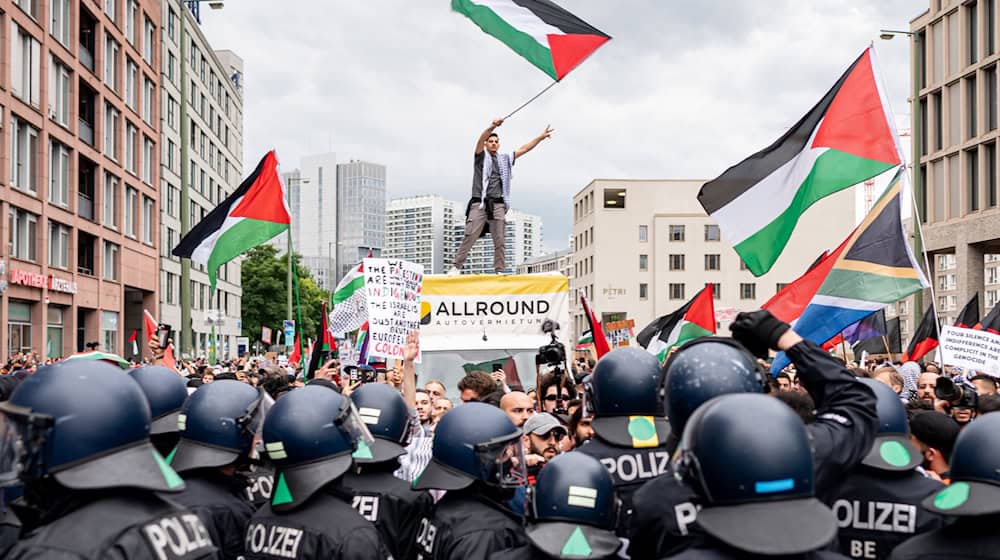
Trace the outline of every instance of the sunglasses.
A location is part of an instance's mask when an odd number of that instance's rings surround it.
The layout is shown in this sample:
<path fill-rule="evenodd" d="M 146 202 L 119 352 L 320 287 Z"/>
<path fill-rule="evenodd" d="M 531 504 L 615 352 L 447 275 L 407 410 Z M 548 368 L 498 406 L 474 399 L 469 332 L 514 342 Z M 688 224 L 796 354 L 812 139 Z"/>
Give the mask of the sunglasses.
<path fill-rule="evenodd" d="M 566 401 L 570 400 L 569 396 L 564 394 L 565 395 L 546 395 L 543 399 L 550 402 L 557 401 Z"/>
<path fill-rule="evenodd" d="M 548 433 L 538 436 L 544 440 L 547 440 L 553 437 L 557 443 L 567 436 L 562 430 L 556 429 L 552 429 Z"/>

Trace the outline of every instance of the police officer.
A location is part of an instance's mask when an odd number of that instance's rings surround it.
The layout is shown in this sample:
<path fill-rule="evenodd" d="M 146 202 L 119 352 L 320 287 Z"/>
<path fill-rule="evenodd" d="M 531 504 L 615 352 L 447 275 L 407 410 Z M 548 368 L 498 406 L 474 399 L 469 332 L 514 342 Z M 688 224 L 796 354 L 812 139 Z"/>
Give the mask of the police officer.
<path fill-rule="evenodd" d="M 183 405 L 188 396 L 186 380 L 173 370 L 162 366 L 151 365 L 130 370 L 129 374 L 139 385 L 145 396 L 150 408 L 152 420 L 150 431 L 150 439 L 160 454 L 166 457 L 170 455 L 178 441 L 179 435 L 177 419 Z"/>
<path fill-rule="evenodd" d="M 528 489 L 526 534 L 531 544 L 490 556 L 490 560 L 542 560 L 556 558 L 589 558 L 598 559 L 615 558 L 621 542 L 615 533 L 620 506 L 610 473 L 599 461 L 583 453 L 572 452 L 557 456 L 538 474 L 536 485 Z"/>
<path fill-rule="evenodd" d="M 116 366 L 94 361 L 71 361 L 41 368 L 25 380 L 0 408 L 0 484 L 10 484 L 20 479 L 25 485 L 24 502 L 17 513 L 25 528 L 20 542 L 4 557 L 9 560 L 44 559 L 150 558 L 178 560 L 217 558 L 215 547 L 198 516 L 156 493 L 183 490 L 184 483 L 149 442 L 150 409 L 139 386 Z"/>
<path fill-rule="evenodd" d="M 223 558 L 236 559 L 244 553 L 244 536 L 248 522 L 254 511 L 246 496 L 247 480 L 241 473 L 248 471 L 254 438 L 263 421 L 271 400 L 265 391 L 234 380 L 220 380 L 201 386 L 187 399 L 178 416 L 181 437 L 170 459 L 171 466 L 185 478 L 188 487 L 176 496 L 176 500 L 198 514 L 207 527 Z"/>
<path fill-rule="evenodd" d="M 837 553 L 819 551 L 835 538 L 837 527 L 833 512 L 815 497 L 815 474 L 810 437 L 800 419 L 787 405 L 773 398 L 758 394 L 731 394 L 715 398 L 699 407 L 686 426 L 673 463 L 677 473 L 695 492 L 702 508 L 698 515 L 699 526 L 707 533 L 707 539 L 669 558 L 688 559 L 745 559 L 778 556 L 785 558 L 820 559 L 845 558 Z"/>
<path fill-rule="evenodd" d="M 845 471 L 857 464 L 870 450 L 876 428 L 875 397 L 869 388 L 860 382 L 842 365 L 815 344 L 802 338 L 766 310 L 739 314 L 731 327 L 734 339 L 707 337 L 690 342 L 673 354 L 666 364 L 663 396 L 673 434 L 681 435 L 692 413 L 705 402 L 718 395 L 744 392 L 759 393 L 763 391 L 764 377 L 757 369 L 755 360 L 747 351 L 766 356 L 768 349 L 784 350 L 795 365 L 800 379 L 817 407 L 817 421 L 806 427 L 814 443 L 817 491 L 822 499 L 826 499 Z M 698 509 L 692 500 L 692 490 L 673 478 L 662 477 L 646 484 L 637 494 L 630 541 L 632 558 L 660 558 L 683 549 L 697 541 L 701 532 L 696 523 Z"/>
<path fill-rule="evenodd" d="M 415 542 L 421 519 L 428 515 L 433 505 L 433 499 L 427 491 L 413 491 L 409 484 L 394 476 L 393 472 L 399 468 L 399 457 L 405 454 L 413 429 L 421 430 L 399 392 L 386 384 L 369 383 L 351 393 L 350 398 L 373 438 L 371 445 L 361 441 L 353 454 L 354 466 L 343 478 L 343 486 L 353 497 L 353 507 L 364 517 L 376 525 L 386 545 L 396 560 L 403 560 L 416 557 Z"/>
<path fill-rule="evenodd" d="M 525 545 L 527 541 L 522 524 L 523 513 L 511 511 L 506 504 L 514 497 L 515 489 L 524 485 L 526 478 L 521 432 L 499 408 L 481 403 L 471 402 L 455 408 L 442 417 L 435 431 L 431 461 L 414 483 L 415 489 L 439 489 L 448 491 L 436 505 L 432 514 L 422 519 L 416 541 L 419 558 L 442 560 L 466 560 L 487 558 L 491 553 Z"/>
<path fill-rule="evenodd" d="M 352 496 L 340 487 L 340 479 L 351 467 L 353 454 L 361 440 L 371 445 L 371 437 L 349 399 L 326 387 L 311 384 L 290 391 L 279 399 L 269 413 L 263 427 L 263 440 L 268 454 L 275 467 L 275 486 L 270 502 L 255 513 L 249 524 L 245 538 L 247 559 L 380 559 L 390 557 L 376 527 L 351 507 Z"/>
<path fill-rule="evenodd" d="M 592 374 L 586 393 L 588 413 L 593 415 L 592 426 L 595 435 L 577 450 L 598 459 L 608 470 L 614 479 L 616 491 L 623 503 L 623 513 L 619 519 L 618 536 L 627 537 L 632 505 L 632 496 L 642 483 L 670 472 L 670 451 L 666 445 L 669 431 L 658 394 L 661 372 L 659 363 L 654 355 L 637 348 L 621 348 L 608 353 L 599 360 Z"/>
<path fill-rule="evenodd" d="M 906 409 L 895 392 L 888 385 L 871 379 L 862 378 L 858 380 L 870 387 L 877 397 L 878 432 L 871 450 L 835 493 L 835 499 L 832 505 L 839 527 L 839 546 L 842 553 L 853 558 L 886 559 L 894 547 L 908 538 L 941 527 L 943 520 L 941 516 L 921 509 L 919 503 L 928 495 L 944 486 L 916 469 L 924 459 L 909 437 Z"/>
<path fill-rule="evenodd" d="M 989 413 L 969 423 L 958 436 L 951 458 L 951 484 L 929 496 L 922 503 L 923 508 L 931 512 L 959 518 L 952 524 L 914 537 L 897 546 L 888 558 L 895 560 L 952 558 L 973 559 L 997 558 L 1000 550 L 1000 534 L 996 531 L 1000 523 L 1000 414 Z"/>

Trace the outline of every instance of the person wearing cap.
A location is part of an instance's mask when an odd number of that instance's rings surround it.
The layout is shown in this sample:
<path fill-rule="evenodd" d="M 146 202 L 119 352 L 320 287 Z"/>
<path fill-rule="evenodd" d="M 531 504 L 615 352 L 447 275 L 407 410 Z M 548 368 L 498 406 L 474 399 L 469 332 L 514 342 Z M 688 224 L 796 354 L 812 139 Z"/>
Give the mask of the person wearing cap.
<path fill-rule="evenodd" d="M 374 523 L 393 558 L 406 559 L 416 557 L 414 546 L 421 519 L 429 514 L 433 505 L 433 499 L 427 491 L 413 491 L 409 484 L 392 474 L 400 467 L 399 457 L 403 456 L 414 432 L 421 430 L 398 390 L 386 384 L 366 384 L 351 393 L 350 398 L 373 438 L 370 446 L 362 440 L 353 454 L 353 468 L 343 476 L 342 487 L 353 496 L 353 507 L 366 519 Z"/>
<path fill-rule="evenodd" d="M 431 461 L 412 485 L 417 490 L 434 489 L 448 491 L 434 507 L 432 514 L 422 519 L 416 540 L 418 558 L 442 560 L 466 560 L 488 558 L 492 553 L 525 545 L 527 541 L 522 524 L 523 512 L 510 509 L 507 504 L 514 498 L 517 490 L 525 485 L 526 477 L 522 433 L 499 408 L 482 403 L 470 402 L 454 409 L 441 418 L 434 436 Z"/>
<path fill-rule="evenodd" d="M 936 411 L 921 411 L 914 415 L 910 421 L 911 439 L 923 458 L 922 467 L 947 484 L 950 477 L 950 465 L 952 450 L 961 428 L 951 417 Z"/>
<path fill-rule="evenodd" d="M 776 556 L 807 559 L 847 558 L 824 549 L 836 538 L 837 527 L 835 514 L 816 497 L 816 472 L 810 436 L 798 416 L 782 402 L 762 394 L 729 394 L 714 398 L 698 408 L 686 425 L 673 462 L 676 472 L 695 493 L 699 506 L 698 523 L 706 535 L 704 540 L 668 558 L 684 559 L 750 559 Z"/>
<path fill-rule="evenodd" d="M 797 371 L 796 377 L 815 403 L 815 421 L 805 427 L 813 442 L 816 492 L 824 499 L 838 485 L 843 474 L 860 462 L 870 450 L 877 427 L 876 400 L 872 390 L 858 381 L 845 366 L 811 341 L 805 340 L 766 310 L 739 314 L 731 326 L 733 338 L 705 337 L 687 343 L 674 352 L 666 364 L 661 394 L 672 432 L 669 449 L 672 453 L 690 418 L 706 403 L 717 396 L 736 393 L 764 393 L 767 376 L 754 357 L 766 356 L 769 350 L 786 351 Z M 705 537 L 698 523 L 699 514 L 694 489 L 673 477 L 659 477 L 645 484 L 635 495 L 635 508 L 630 535 L 630 554 L 634 559 L 661 558 L 694 545 Z"/>
<path fill-rule="evenodd" d="M 174 498 L 199 515 L 223 558 L 235 560 L 244 554 L 244 536 L 247 524 L 254 511 L 247 494 L 249 480 L 245 474 L 250 470 L 254 438 L 258 432 L 272 401 L 266 392 L 234 380 L 219 380 L 198 389 L 187 399 L 178 416 L 181 438 L 168 459 L 172 467 L 184 477 L 188 487 Z"/>
<path fill-rule="evenodd" d="M 952 455 L 951 484 L 926 497 L 922 503 L 923 508 L 933 513 L 958 518 L 954 523 L 912 538 L 897 546 L 889 558 L 893 560 L 908 560 L 950 558 L 975 559 L 997 558 L 1000 550 L 1000 533 L 996 530 L 1000 523 L 1000 415 L 988 414 L 968 425 L 957 438 Z"/>
<path fill-rule="evenodd" d="M 150 408 L 139 386 L 116 366 L 95 361 L 71 361 L 42 367 L 20 385 L 0 407 L 0 485 L 24 484 L 24 501 L 16 510 L 23 527 L 20 541 L 2 556 L 6 559 L 71 559 L 82 560 L 114 558 L 211 559 L 219 557 L 206 528 L 197 515 L 165 496 L 183 490 L 185 483 L 154 448 L 149 438 Z"/>
<path fill-rule="evenodd" d="M 615 533 L 620 506 L 610 473 L 596 459 L 580 453 L 566 453 L 553 459 L 539 475 L 536 484 L 528 491 L 526 513 L 526 533 L 529 544 L 492 555 L 489 560 L 539 560 L 571 558 L 609 559 L 616 558 L 622 543 Z"/>
<path fill-rule="evenodd" d="M 924 460 L 910 438 L 905 407 L 893 389 L 883 383 L 869 379 L 858 379 L 873 390 L 876 396 L 879 428 L 872 448 L 862 461 L 844 480 L 836 492 L 832 505 L 839 527 L 839 549 L 845 555 L 857 558 L 885 559 L 898 544 L 911 537 L 941 527 L 944 520 L 942 516 L 921 509 L 919 504 L 926 496 L 943 487 L 941 483 L 916 470 Z"/>
<path fill-rule="evenodd" d="M 245 539 L 247 560 L 308 559 L 341 560 L 380 560 L 391 557 L 375 525 L 352 507 L 353 496 L 342 487 L 341 480 L 352 466 L 352 455 L 364 442 L 370 450 L 373 439 L 350 399 L 324 386 L 310 384 L 289 391 L 274 404 L 264 422 L 262 434 L 266 452 L 275 467 L 275 484 L 270 501 L 254 514 L 247 528 Z"/>
<path fill-rule="evenodd" d="M 526 440 L 526 460 L 529 485 L 533 483 L 534 478 L 546 463 L 560 453 L 560 443 L 567 434 L 567 428 L 552 414 L 542 412 L 530 417 L 524 424 L 523 429 Z"/>

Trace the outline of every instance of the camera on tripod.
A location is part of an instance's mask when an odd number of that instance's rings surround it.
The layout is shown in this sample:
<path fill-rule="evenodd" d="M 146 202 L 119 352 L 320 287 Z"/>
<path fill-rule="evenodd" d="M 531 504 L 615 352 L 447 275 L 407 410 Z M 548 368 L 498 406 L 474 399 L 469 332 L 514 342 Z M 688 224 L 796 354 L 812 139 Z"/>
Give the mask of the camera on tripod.
<path fill-rule="evenodd" d="M 946 376 L 942 376 L 937 379 L 934 391 L 936 398 L 942 400 L 949 402 L 953 407 L 960 408 L 976 408 L 978 405 L 978 395 L 975 387 L 960 380 L 958 382 Z"/>
<path fill-rule="evenodd" d="M 539 347 L 536 357 L 536 365 L 541 365 L 545 364 L 554 368 L 553 372 L 557 371 L 562 374 L 566 358 L 565 346 L 558 339 L 556 332 L 560 328 L 559 323 L 550 319 L 546 319 L 542 325 L 542 332 L 551 336 L 549 344 Z"/>

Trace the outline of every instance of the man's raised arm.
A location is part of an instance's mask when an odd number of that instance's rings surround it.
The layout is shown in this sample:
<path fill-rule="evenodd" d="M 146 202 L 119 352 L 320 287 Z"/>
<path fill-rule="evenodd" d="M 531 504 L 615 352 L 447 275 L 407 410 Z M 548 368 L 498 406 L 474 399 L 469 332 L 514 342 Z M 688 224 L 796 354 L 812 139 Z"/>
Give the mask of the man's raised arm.
<path fill-rule="evenodd" d="M 549 138 L 554 130 L 547 124 L 545 131 L 515 151 L 515 160 L 521 157 L 533 149 L 543 140 Z"/>
<path fill-rule="evenodd" d="M 476 148 L 474 153 L 477 155 L 483 152 L 485 148 L 484 145 L 489 136 L 493 133 L 495 129 L 502 125 L 504 121 L 502 118 L 495 118 L 492 122 L 491 126 L 485 129 L 481 134 L 477 141 Z"/>

